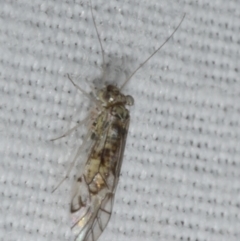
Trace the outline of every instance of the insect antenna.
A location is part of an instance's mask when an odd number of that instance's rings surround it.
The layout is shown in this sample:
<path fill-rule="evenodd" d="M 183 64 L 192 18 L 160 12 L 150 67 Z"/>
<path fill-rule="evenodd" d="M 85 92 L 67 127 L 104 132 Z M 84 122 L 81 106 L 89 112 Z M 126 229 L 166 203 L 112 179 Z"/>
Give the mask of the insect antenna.
<path fill-rule="evenodd" d="M 121 91 L 124 87 L 130 80 L 139 69 L 143 66 L 158 52 L 169 40 L 175 33 L 178 29 L 182 23 L 186 15 L 187 14 L 184 14 L 180 22 L 173 32 L 171 34 L 157 49 L 143 62 L 135 69 L 129 77 L 125 80 L 123 84 L 120 88 Z"/>
<path fill-rule="evenodd" d="M 105 65 L 106 67 L 105 60 L 104 51 L 102 43 L 100 37 L 97 27 L 96 22 L 94 17 L 92 8 L 92 4 L 91 0 L 89 0 L 91 12 L 92 19 L 94 24 L 94 26 L 99 42 L 101 49 L 102 57 L 103 67 L 102 65 L 103 69 L 104 71 L 105 69 Z"/>

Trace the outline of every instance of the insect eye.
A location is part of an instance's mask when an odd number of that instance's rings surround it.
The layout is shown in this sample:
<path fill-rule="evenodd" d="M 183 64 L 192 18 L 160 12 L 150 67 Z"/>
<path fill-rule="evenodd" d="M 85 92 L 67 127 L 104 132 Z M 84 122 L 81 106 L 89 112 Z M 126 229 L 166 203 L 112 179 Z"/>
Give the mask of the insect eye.
<path fill-rule="evenodd" d="M 128 95 L 126 97 L 126 104 L 130 106 L 132 106 L 134 104 L 134 100 L 132 96 Z"/>

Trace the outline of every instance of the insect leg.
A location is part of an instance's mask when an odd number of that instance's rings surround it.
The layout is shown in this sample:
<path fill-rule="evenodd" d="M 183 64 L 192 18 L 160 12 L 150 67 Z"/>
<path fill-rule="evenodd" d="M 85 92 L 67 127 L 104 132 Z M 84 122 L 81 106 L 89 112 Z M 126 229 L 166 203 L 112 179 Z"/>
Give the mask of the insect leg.
<path fill-rule="evenodd" d="M 54 141 L 62 138 L 65 137 L 70 134 L 74 131 L 80 126 L 85 123 L 87 123 L 88 119 L 89 121 L 90 116 L 87 116 L 86 118 L 82 120 L 75 126 L 67 131 L 67 132 L 60 136 L 56 138 L 50 139 L 50 141 Z"/>
<path fill-rule="evenodd" d="M 99 103 L 96 98 L 93 97 L 80 87 L 75 83 L 74 82 L 71 78 L 69 74 L 67 74 L 68 78 L 74 86 L 75 87 L 83 94 L 89 99 L 94 102 L 98 107 L 99 105 Z"/>

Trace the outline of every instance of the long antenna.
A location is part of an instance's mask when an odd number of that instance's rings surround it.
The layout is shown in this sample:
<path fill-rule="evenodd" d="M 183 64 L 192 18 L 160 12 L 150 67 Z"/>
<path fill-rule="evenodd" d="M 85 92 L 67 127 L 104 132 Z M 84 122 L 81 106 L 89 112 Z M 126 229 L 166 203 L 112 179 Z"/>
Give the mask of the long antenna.
<path fill-rule="evenodd" d="M 172 33 L 158 48 L 143 62 L 135 69 L 129 77 L 128 77 L 120 88 L 120 90 L 124 88 L 124 87 L 129 81 L 138 70 L 144 65 L 159 51 L 169 40 L 175 33 L 178 29 L 182 23 L 186 15 L 185 13 L 183 16 L 183 17 L 178 25 Z"/>
<path fill-rule="evenodd" d="M 95 30 L 97 34 L 98 39 L 100 44 L 102 55 L 103 67 L 105 67 L 105 61 L 104 52 L 102 44 L 98 30 L 96 24 L 95 19 L 93 15 L 92 4 L 91 0 L 89 0 L 91 11 L 91 13 L 94 25 Z"/>

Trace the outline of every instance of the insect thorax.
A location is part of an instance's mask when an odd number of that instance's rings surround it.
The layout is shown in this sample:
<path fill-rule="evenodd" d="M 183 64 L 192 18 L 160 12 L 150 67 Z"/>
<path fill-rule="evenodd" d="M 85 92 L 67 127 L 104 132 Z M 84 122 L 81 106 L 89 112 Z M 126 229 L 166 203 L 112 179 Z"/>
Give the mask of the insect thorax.
<path fill-rule="evenodd" d="M 132 96 L 122 94 L 118 88 L 112 85 L 107 85 L 107 86 L 97 92 L 97 98 L 101 104 L 102 108 L 101 112 L 97 117 L 93 123 L 92 132 L 92 139 L 96 139 L 101 138 L 101 136 L 108 127 L 109 123 L 115 120 L 115 121 L 124 123 L 125 121 L 129 119 L 129 112 L 127 108 L 125 107 L 126 105 L 130 106 L 134 104 L 134 100 Z"/>

